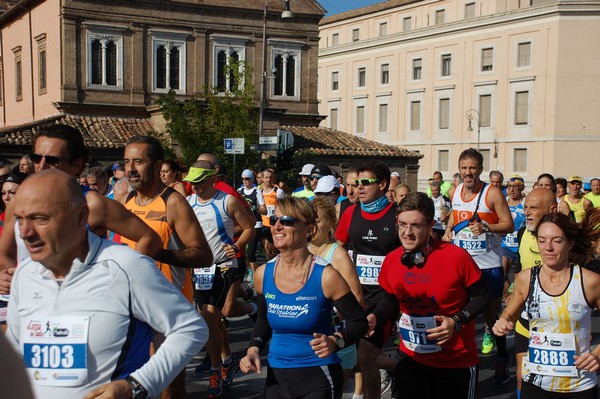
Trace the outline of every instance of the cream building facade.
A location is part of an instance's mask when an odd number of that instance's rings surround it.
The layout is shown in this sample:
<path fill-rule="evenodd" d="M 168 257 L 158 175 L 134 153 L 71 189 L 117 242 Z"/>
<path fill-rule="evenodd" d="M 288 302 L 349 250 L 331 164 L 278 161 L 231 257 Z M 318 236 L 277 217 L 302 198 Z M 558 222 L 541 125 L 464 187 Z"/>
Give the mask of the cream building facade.
<path fill-rule="evenodd" d="M 423 189 L 434 171 L 440 170 L 448 181 L 457 170 L 458 156 L 466 148 L 479 147 L 485 158 L 484 173 L 497 169 L 507 175 L 518 172 L 525 178 L 529 189 L 539 174 L 546 172 L 565 177 L 576 175 L 587 177 L 600 175 L 597 159 L 600 147 L 600 1 L 498 0 L 435 0 L 413 1 L 392 0 L 325 18 L 320 23 L 319 74 L 319 113 L 327 116 L 320 126 L 346 131 L 358 136 L 420 152 L 424 157 L 420 160 L 419 185 Z"/>

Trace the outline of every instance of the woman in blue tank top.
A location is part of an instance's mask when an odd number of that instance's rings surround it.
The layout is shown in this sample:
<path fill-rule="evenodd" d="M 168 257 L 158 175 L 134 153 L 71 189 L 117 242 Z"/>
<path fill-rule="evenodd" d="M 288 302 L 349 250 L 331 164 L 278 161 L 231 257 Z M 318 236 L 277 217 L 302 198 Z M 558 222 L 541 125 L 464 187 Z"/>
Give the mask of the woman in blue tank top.
<path fill-rule="evenodd" d="M 282 398 L 297 399 L 304 398 L 319 399 L 342 398 L 342 371 L 339 358 L 335 352 L 355 342 L 367 332 L 368 326 L 364 313 L 343 277 L 323 259 L 310 253 L 307 246 L 316 231 L 316 212 L 312 204 L 301 198 L 287 197 L 280 200 L 270 221 L 274 244 L 281 254 L 258 269 L 255 275 L 255 288 L 258 294 L 259 312 L 247 354 L 239 363 L 243 372 L 261 372 L 260 349 L 271 339 L 268 357 L 269 365 L 265 389 L 265 398 Z M 346 328 L 338 332 L 334 331 L 331 317 L 334 304 L 347 321 Z"/>

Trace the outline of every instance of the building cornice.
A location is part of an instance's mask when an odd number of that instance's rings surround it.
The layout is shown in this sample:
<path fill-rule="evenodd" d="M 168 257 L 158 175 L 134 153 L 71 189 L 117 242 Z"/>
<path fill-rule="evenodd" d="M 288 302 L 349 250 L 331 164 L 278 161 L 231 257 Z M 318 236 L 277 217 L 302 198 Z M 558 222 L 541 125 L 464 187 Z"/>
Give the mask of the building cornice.
<path fill-rule="evenodd" d="M 469 33 L 506 25 L 513 25 L 517 22 L 520 22 L 567 16 L 600 16 L 600 4 L 596 2 L 570 3 L 560 2 L 487 15 L 464 20 L 460 20 L 440 25 L 430 26 L 409 31 L 389 34 L 385 36 L 319 49 L 319 58 L 330 56 L 345 55 L 362 51 L 393 46 L 404 43 L 408 43 L 441 37 L 445 37 L 450 34 Z M 321 32 L 329 27 L 321 24 Z"/>

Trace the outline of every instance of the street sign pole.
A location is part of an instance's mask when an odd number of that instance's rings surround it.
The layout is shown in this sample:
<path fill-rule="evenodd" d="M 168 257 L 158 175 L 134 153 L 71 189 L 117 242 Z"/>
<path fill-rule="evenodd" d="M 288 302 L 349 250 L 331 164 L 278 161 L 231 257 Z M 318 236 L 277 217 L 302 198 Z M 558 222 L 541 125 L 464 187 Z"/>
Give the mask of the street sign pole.
<path fill-rule="evenodd" d="M 227 154 L 233 155 L 233 182 L 234 188 L 236 185 L 235 183 L 236 179 L 236 154 L 245 154 L 244 145 L 244 138 L 225 138 L 224 141 L 224 152 Z"/>

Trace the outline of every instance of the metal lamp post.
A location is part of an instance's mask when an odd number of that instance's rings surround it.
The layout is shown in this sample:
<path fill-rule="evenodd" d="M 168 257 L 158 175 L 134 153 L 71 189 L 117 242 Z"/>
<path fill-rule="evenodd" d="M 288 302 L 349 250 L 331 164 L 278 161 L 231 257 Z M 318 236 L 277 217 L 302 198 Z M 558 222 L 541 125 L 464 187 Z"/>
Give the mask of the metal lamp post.
<path fill-rule="evenodd" d="M 468 124 L 467 131 L 472 132 L 473 130 L 471 122 L 474 119 L 477 124 L 477 150 L 480 150 L 480 115 L 478 111 L 474 109 L 469 109 L 466 113 L 466 117 L 468 120 Z"/>
<path fill-rule="evenodd" d="M 267 46 L 266 36 L 268 7 L 269 0 L 265 0 L 263 14 L 263 26 L 262 35 L 263 47 L 262 52 L 261 75 L 260 95 L 259 116 L 259 145 L 260 143 L 260 139 L 263 135 L 263 128 L 264 108 L 265 96 L 267 73 L 266 68 Z M 281 15 L 281 19 L 292 19 L 294 16 L 290 9 L 290 5 L 289 0 L 285 0 L 285 8 Z M 260 173 L 262 169 L 262 150 L 259 150 L 258 168 Z"/>

